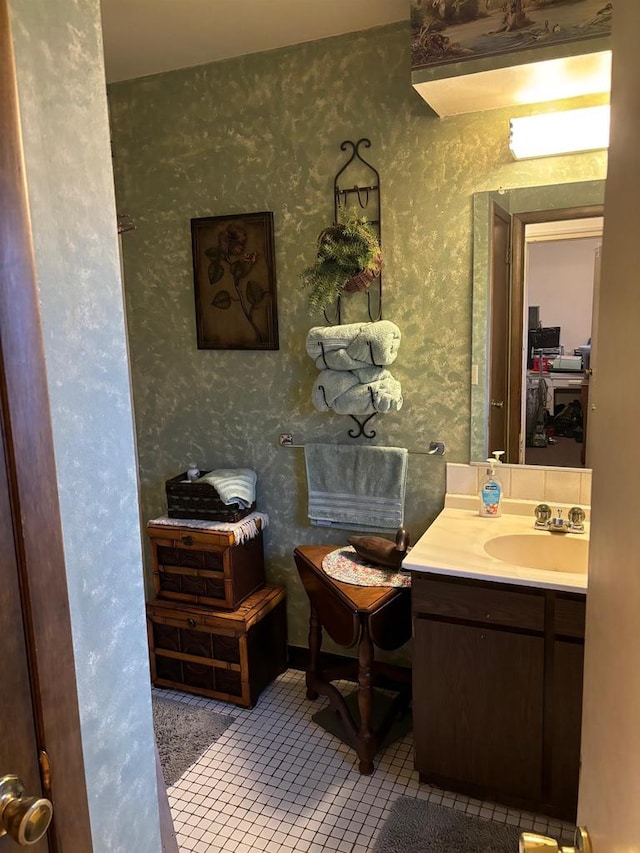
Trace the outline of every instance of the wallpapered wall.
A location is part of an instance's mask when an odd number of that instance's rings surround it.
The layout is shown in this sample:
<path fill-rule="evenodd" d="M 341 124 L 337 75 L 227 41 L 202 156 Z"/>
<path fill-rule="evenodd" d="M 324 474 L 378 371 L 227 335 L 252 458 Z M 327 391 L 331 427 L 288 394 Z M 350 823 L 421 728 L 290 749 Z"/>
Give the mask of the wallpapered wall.
<path fill-rule="evenodd" d="M 367 155 L 381 173 L 385 318 L 399 324 L 404 338 L 392 373 L 402 383 L 405 403 L 400 412 L 375 419 L 376 443 L 424 450 L 431 440 L 444 439 L 449 450 L 445 458 L 410 455 L 405 520 L 415 541 L 441 508 L 444 491 L 444 461 L 468 461 L 469 445 L 473 193 L 490 189 L 603 178 L 606 160 L 602 153 L 514 163 L 508 151 L 508 113 L 501 111 L 439 120 L 410 87 L 408 24 L 386 27 L 112 85 L 109 90 L 118 209 L 134 218 L 137 229 L 123 236 L 126 298 L 142 491 L 142 513 L 145 520 L 166 512 L 164 482 L 194 458 L 201 467 L 250 466 L 259 473 L 258 507 L 270 514 L 266 551 L 269 580 L 288 585 L 290 643 L 306 646 L 308 608 L 292 559 L 293 546 L 308 543 L 344 543 L 347 534 L 310 527 L 306 518 L 306 483 L 302 450 L 279 448 L 278 433 L 293 432 L 296 443 L 313 440 L 348 442 L 349 418 L 316 413 L 309 398 L 316 368 L 305 352 L 305 333 L 323 319 L 309 316 L 297 273 L 313 259 L 317 234 L 333 218 L 332 179 L 344 160 L 340 141 L 368 136 L 373 144 Z M 190 237 L 190 218 L 263 210 L 274 211 L 280 348 L 277 352 L 197 351 Z"/>
<path fill-rule="evenodd" d="M 98 0 L 34 0 L 28 3 L 11 0 L 10 7 L 36 268 L 40 300 L 72 630 L 86 780 L 94 852 L 129 850 L 154 853 L 160 849 L 160 838 L 137 496 L 135 448 L 122 288 L 120 276 Z"/>

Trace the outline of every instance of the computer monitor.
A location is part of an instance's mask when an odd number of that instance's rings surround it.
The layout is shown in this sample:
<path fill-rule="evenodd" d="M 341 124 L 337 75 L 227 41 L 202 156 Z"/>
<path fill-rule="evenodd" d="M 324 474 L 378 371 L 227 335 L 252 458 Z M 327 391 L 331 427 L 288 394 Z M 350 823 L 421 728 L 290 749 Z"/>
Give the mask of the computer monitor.
<path fill-rule="evenodd" d="M 530 370 L 533 366 L 533 359 L 534 351 L 542 351 L 543 355 L 545 350 L 559 350 L 560 346 L 560 337 L 561 327 L 542 327 L 535 329 L 530 329 L 528 333 L 527 366 Z"/>
<path fill-rule="evenodd" d="M 529 330 L 529 342 L 531 347 L 535 349 L 559 348 L 560 344 L 560 337 L 561 327 L 541 327 L 541 328 Z"/>

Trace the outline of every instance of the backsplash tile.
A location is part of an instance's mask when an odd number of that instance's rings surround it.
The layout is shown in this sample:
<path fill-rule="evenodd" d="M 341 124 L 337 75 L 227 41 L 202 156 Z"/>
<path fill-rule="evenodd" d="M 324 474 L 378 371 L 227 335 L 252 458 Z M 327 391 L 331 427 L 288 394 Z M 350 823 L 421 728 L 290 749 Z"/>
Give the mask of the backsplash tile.
<path fill-rule="evenodd" d="M 532 469 L 523 467 L 521 470 L 514 470 L 512 473 L 512 492 L 511 497 L 518 499 L 537 500 L 545 500 L 545 470 L 541 468 Z"/>
<path fill-rule="evenodd" d="M 505 464 L 500 466 L 498 473 L 503 486 L 504 497 L 520 500 L 530 500 L 563 503 L 571 503 L 590 508 L 591 496 L 591 470 L 568 469 L 540 466 L 511 465 Z M 486 467 L 486 463 L 472 463 L 468 465 L 447 463 L 447 493 L 453 494 L 476 495 Z"/>
<path fill-rule="evenodd" d="M 503 497 L 508 498 L 512 497 L 512 480 L 513 472 L 511 468 L 506 465 L 502 465 L 497 473 L 503 488 Z"/>
<path fill-rule="evenodd" d="M 580 503 L 581 481 L 581 472 L 575 471 L 548 470 L 545 475 L 546 480 L 545 487 L 545 499 L 548 501 L 566 503 Z"/>
<path fill-rule="evenodd" d="M 478 470 L 475 466 L 453 463 L 448 463 L 446 467 L 446 489 L 447 493 L 460 494 L 476 494 L 479 488 L 478 483 Z"/>

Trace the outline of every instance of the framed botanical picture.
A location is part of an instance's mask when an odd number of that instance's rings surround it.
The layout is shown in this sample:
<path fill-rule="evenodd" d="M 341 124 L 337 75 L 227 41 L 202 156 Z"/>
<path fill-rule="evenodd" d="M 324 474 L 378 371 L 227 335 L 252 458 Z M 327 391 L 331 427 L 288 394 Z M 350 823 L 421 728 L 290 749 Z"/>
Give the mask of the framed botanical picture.
<path fill-rule="evenodd" d="M 198 349 L 278 350 L 279 346 L 277 316 L 276 285 L 272 212 L 259 212 L 191 219 L 197 335 Z"/>

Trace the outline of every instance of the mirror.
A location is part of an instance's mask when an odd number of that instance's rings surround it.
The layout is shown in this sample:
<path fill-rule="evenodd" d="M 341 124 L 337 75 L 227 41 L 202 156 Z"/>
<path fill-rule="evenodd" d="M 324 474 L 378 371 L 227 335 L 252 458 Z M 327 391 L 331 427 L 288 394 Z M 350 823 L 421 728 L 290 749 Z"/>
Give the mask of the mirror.
<path fill-rule="evenodd" d="M 605 181 L 582 182 L 476 193 L 473 198 L 473 273 L 470 461 L 486 460 L 490 450 L 500 449 L 498 440 L 489 435 L 490 413 L 503 417 L 503 427 L 497 432 L 506 436 L 507 462 L 518 462 L 522 453 L 523 413 L 523 362 L 526 343 L 525 322 L 526 306 L 521 285 L 513 286 L 524 279 L 524 244 L 526 223 L 600 215 L 604 201 Z M 506 358 L 492 356 L 492 322 L 505 328 Z M 492 303 L 492 284 L 502 276 L 505 296 L 501 302 L 494 289 Z M 510 241 L 508 231 L 512 231 L 514 251 L 507 264 L 506 255 Z M 504 394 L 494 392 L 494 401 L 489 394 L 502 383 Z"/>

